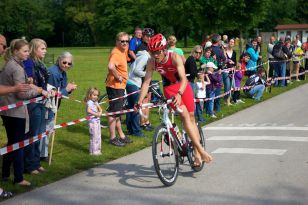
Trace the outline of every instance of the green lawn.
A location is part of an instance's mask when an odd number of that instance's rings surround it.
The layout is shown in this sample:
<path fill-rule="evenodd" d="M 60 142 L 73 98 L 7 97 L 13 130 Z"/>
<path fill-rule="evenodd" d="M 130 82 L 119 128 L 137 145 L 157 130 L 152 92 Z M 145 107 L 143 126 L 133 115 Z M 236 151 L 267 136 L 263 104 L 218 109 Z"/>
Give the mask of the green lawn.
<path fill-rule="evenodd" d="M 37 176 L 25 174 L 24 177 L 32 183 L 32 186 L 28 188 L 22 188 L 13 185 L 11 181 L 7 182 L 0 182 L 0 186 L 15 193 L 21 193 L 50 183 L 92 167 L 96 165 L 105 163 L 109 161 L 135 152 L 150 145 L 151 139 L 153 133 L 147 132 L 145 138 L 132 138 L 135 142 L 123 148 L 118 148 L 108 144 L 109 134 L 108 129 L 104 129 L 102 133 L 102 149 L 103 155 L 99 156 L 92 156 L 88 155 L 89 137 L 87 123 L 84 122 L 79 124 L 56 130 L 55 144 L 54 149 L 52 165 L 50 166 L 45 162 L 41 163 L 48 171 Z M 105 90 L 105 79 L 107 71 L 107 65 L 108 55 L 111 48 L 49 48 L 48 52 L 57 56 L 62 52 L 66 50 L 71 52 L 75 58 L 75 67 L 68 72 L 68 77 L 70 82 L 74 82 L 78 85 L 78 89 L 71 95 L 72 98 L 82 100 L 88 87 L 93 86 L 97 86 L 104 94 Z M 86 115 L 84 105 L 73 101 L 63 100 L 58 115 L 57 124 L 77 119 L 82 118 Z M 218 117 L 216 120 L 253 105 L 256 103 L 253 100 L 242 97 L 247 103 L 226 108 L 222 103 L 222 111 L 217 115 Z M 263 100 L 267 99 L 307 82 L 306 81 L 294 83 L 286 88 L 273 88 L 271 93 L 265 93 Z M 153 125 L 158 125 L 160 121 L 157 112 L 154 108 L 151 113 L 151 120 Z M 0 130 L 0 144 L 2 148 L 6 143 L 6 135 L 3 127 L 1 125 Z M 190 48 L 186 48 L 184 53 L 189 53 Z M 160 80 L 158 73 L 153 77 Z M 214 119 L 208 119 L 207 123 L 212 122 Z M 102 121 L 107 121 L 103 117 Z M 152 160 L 150 157 L 148 160 Z"/>

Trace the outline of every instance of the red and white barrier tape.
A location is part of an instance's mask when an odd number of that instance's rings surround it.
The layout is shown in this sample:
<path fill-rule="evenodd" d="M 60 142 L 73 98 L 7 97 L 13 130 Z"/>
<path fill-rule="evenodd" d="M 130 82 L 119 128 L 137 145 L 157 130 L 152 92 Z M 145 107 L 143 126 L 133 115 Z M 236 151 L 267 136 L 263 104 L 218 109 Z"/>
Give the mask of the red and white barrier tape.
<path fill-rule="evenodd" d="M 46 131 L 46 132 L 40 134 L 25 140 L 15 143 L 11 145 L 9 145 L 0 149 L 0 155 L 3 155 L 11 152 L 25 147 L 45 137 L 49 135 L 50 131 Z"/>
<path fill-rule="evenodd" d="M 86 117 L 79 119 L 64 123 L 59 124 L 54 126 L 54 129 L 58 129 L 60 128 L 69 126 L 81 123 L 82 122 L 90 120 L 92 118 L 94 118 L 94 116 L 86 116 Z M 113 112 L 103 113 L 102 116 L 110 116 L 114 115 L 123 114 L 131 112 L 134 112 L 134 109 L 126 109 L 128 110 L 123 110 L 115 112 Z M 150 106 L 145 107 L 147 108 L 152 108 L 160 106 L 158 105 L 154 105 Z"/>
<path fill-rule="evenodd" d="M 40 97 L 35 98 L 28 100 L 24 101 L 20 101 L 16 103 L 0 107 L 0 112 L 3 111 L 19 107 L 32 103 L 35 103 L 40 101 L 44 99 L 46 97 L 42 96 Z"/>

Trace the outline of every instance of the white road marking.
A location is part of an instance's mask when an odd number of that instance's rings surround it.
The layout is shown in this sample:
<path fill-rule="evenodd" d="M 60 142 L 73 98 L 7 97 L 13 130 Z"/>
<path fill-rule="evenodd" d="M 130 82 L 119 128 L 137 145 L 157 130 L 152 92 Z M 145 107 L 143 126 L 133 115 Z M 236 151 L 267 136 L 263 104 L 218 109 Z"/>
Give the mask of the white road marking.
<path fill-rule="evenodd" d="M 218 148 L 211 153 L 216 154 L 222 154 L 226 153 L 231 154 L 244 154 L 261 155 L 283 155 L 288 150 L 280 149 L 261 149 L 243 148 Z"/>
<path fill-rule="evenodd" d="M 281 141 L 300 142 L 308 142 L 308 137 L 300 137 L 282 136 L 214 136 L 210 137 L 206 140 L 219 141 L 241 141 L 239 140 L 246 141 L 259 141 L 257 140 L 264 141 Z"/>
<path fill-rule="evenodd" d="M 208 127 L 202 128 L 206 131 L 207 130 L 280 130 L 297 131 L 308 131 L 308 127 L 276 127 L 264 126 L 266 127 Z"/>

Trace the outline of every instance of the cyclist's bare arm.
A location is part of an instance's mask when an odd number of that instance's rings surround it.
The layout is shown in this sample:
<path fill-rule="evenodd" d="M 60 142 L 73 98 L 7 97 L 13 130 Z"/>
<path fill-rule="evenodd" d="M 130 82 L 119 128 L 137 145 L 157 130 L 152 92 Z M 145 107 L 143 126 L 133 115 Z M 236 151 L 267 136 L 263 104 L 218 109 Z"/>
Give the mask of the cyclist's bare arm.
<path fill-rule="evenodd" d="M 144 81 L 141 88 L 140 96 L 138 101 L 138 105 L 141 105 L 143 100 L 146 96 L 148 92 L 148 90 L 152 77 L 152 76 L 154 69 L 154 61 L 153 59 L 149 59 L 146 66 L 146 73 L 144 79 Z"/>
<path fill-rule="evenodd" d="M 187 84 L 187 80 L 185 72 L 185 70 L 182 58 L 177 54 L 175 53 L 173 53 L 172 58 L 173 65 L 175 65 L 177 69 L 178 74 L 180 79 L 180 86 L 178 95 L 177 93 L 175 96 L 174 102 L 175 106 L 176 106 L 180 105 L 181 101 L 181 95 L 179 93 L 184 94 L 182 93 L 185 91 Z"/>

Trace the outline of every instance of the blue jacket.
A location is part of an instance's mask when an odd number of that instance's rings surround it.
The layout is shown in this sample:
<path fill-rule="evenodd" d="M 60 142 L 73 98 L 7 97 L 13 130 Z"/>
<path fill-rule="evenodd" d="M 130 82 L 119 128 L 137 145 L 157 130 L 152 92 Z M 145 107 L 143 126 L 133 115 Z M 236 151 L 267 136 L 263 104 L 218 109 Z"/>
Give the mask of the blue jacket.
<path fill-rule="evenodd" d="M 50 75 L 48 79 L 48 84 L 49 84 L 57 88 L 61 87 L 60 88 L 61 95 L 68 96 L 69 93 L 67 92 L 66 87 L 68 83 L 67 82 L 67 75 L 65 71 L 62 71 L 58 65 L 54 65 L 47 69 L 49 70 Z"/>
<path fill-rule="evenodd" d="M 259 56 L 259 52 L 255 51 L 251 44 L 247 44 L 246 47 L 246 52 L 249 53 L 250 57 L 250 59 L 247 64 L 246 67 L 247 69 L 251 71 L 255 71 L 257 70 L 256 65 L 257 67 L 257 61 Z"/>

